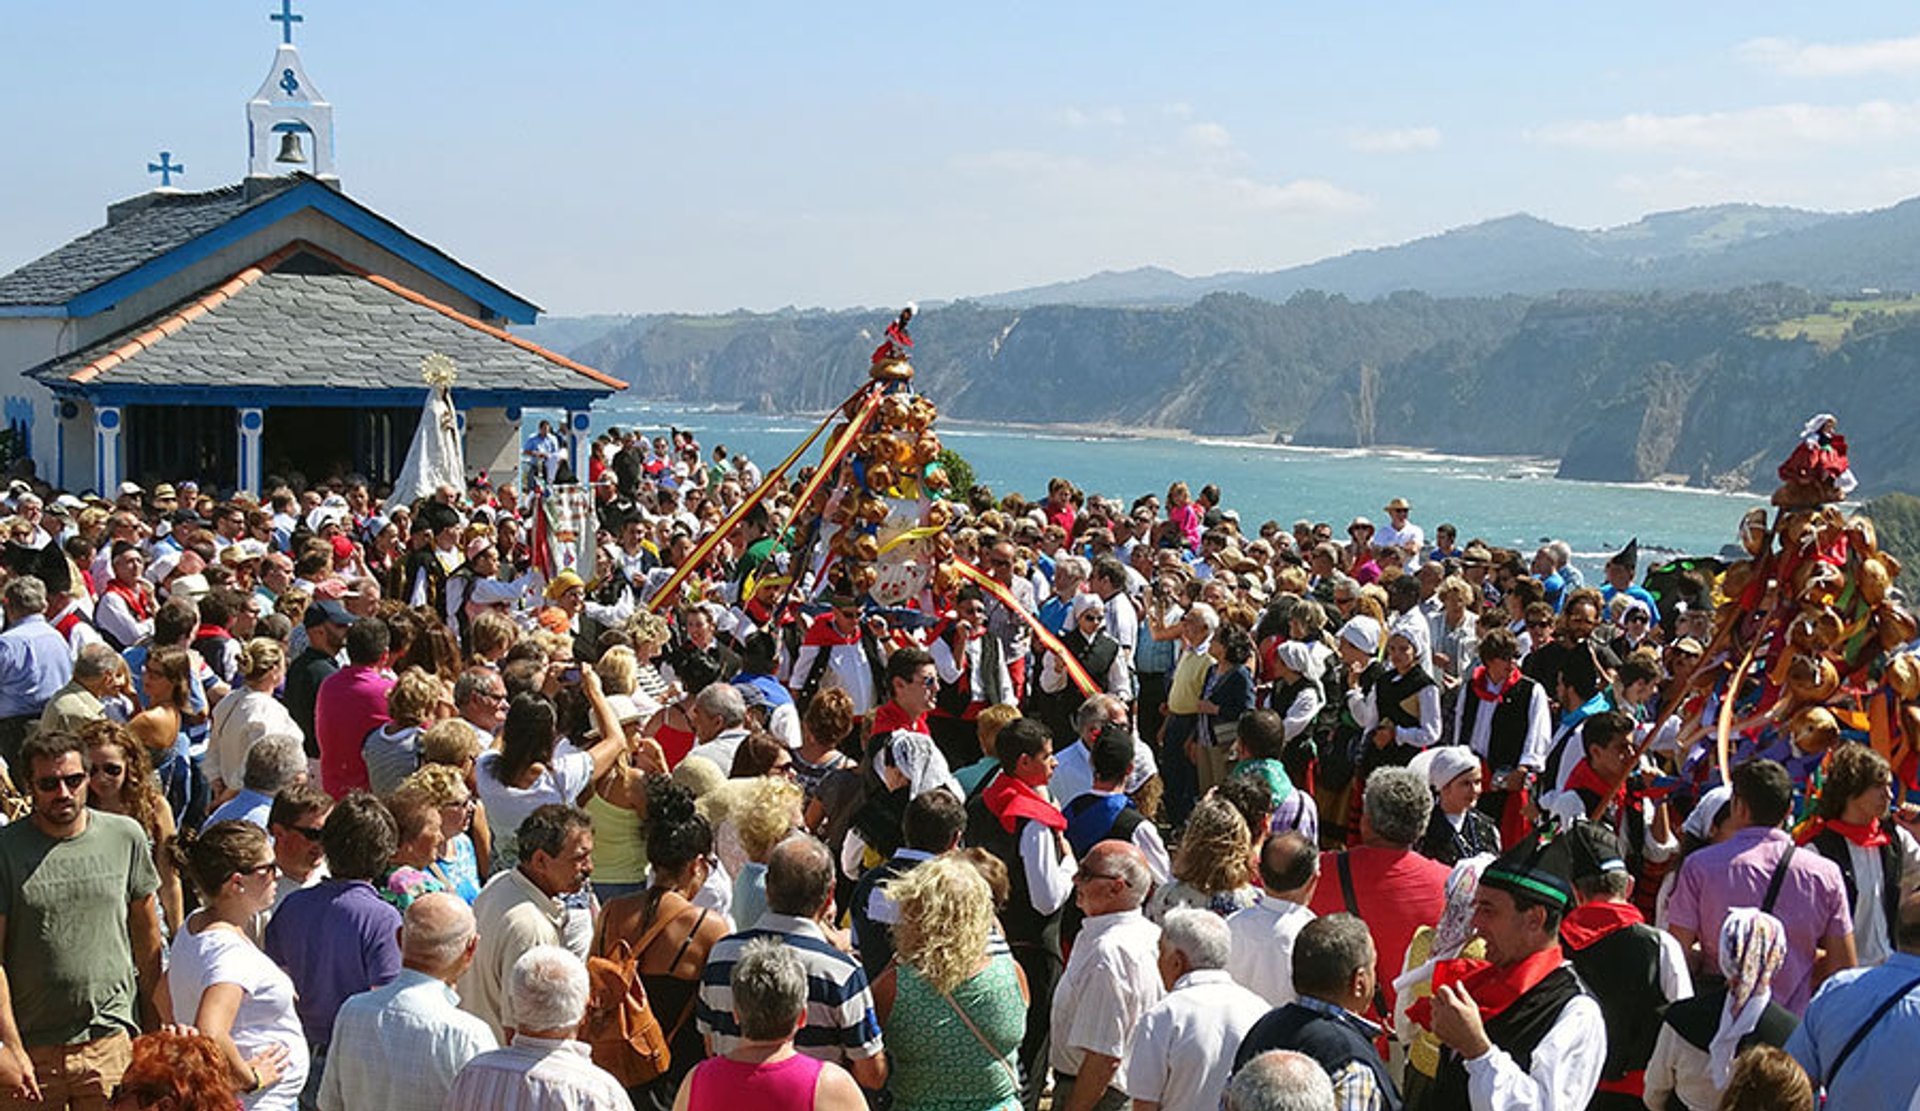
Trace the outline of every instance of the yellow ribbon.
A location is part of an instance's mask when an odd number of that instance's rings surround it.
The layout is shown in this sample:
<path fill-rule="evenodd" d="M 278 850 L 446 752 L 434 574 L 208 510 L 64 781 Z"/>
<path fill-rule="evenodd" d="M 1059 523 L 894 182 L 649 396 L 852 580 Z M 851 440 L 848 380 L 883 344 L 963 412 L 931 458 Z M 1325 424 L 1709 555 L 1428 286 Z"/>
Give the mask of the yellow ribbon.
<path fill-rule="evenodd" d="M 1103 691 L 1080 662 L 1049 629 L 1021 605 L 1010 589 L 966 562 L 956 558 L 953 562 L 959 574 L 993 596 L 1022 618 L 1034 635 L 1046 648 L 1059 656 L 1069 677 L 1084 696 L 1090 697 Z"/>
<path fill-rule="evenodd" d="M 816 429 L 777 466 L 766 474 L 761 484 L 699 544 L 647 604 L 649 612 L 657 612 L 671 601 L 687 578 L 739 524 L 749 512 L 779 486 L 787 470 L 803 456 L 827 429 L 846 403 L 828 414 Z M 824 475 L 830 472 L 853 443 L 856 435 L 877 408 L 882 395 L 876 390 L 872 390 L 857 420 L 844 438 L 833 444 L 803 496 L 796 504 L 804 506 Z M 868 391 L 871 386 L 862 386 L 862 392 Z M 860 396 L 857 392 L 848 402 Z"/>

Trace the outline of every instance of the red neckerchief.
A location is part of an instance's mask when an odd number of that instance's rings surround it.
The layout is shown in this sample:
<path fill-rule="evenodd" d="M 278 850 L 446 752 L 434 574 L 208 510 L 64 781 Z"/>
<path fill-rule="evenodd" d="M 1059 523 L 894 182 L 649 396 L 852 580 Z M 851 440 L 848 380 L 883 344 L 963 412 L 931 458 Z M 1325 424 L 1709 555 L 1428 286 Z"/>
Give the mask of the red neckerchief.
<path fill-rule="evenodd" d="M 1565 916 L 1561 925 L 1561 938 L 1565 944 L 1575 950 L 1584 950 L 1605 937 L 1633 925 L 1645 923 L 1644 917 L 1638 908 L 1629 903 L 1594 901 L 1577 906 Z"/>
<path fill-rule="evenodd" d="M 1807 840 L 1818 834 L 1822 829 L 1831 830 L 1862 849 L 1878 849 L 1888 844 L 1891 839 L 1879 822 L 1864 826 L 1835 819 L 1819 819 L 1810 827 Z"/>
<path fill-rule="evenodd" d="M 803 641 L 803 645 L 825 647 L 857 645 L 861 640 L 861 631 L 857 626 L 853 634 L 843 634 L 836 628 L 831 615 L 823 614 L 809 626 Z"/>
<path fill-rule="evenodd" d="M 136 620 L 145 620 L 153 616 L 153 608 L 148 605 L 137 587 L 128 586 L 115 579 L 106 583 L 105 591 L 121 597 Z"/>
<path fill-rule="evenodd" d="M 769 606 L 760 602 L 757 598 L 750 598 L 743 608 L 744 613 L 757 627 L 765 628 L 772 623 L 772 612 Z"/>
<path fill-rule="evenodd" d="M 1035 789 L 1003 771 L 992 780 L 982 794 L 982 800 L 987 808 L 997 819 L 1005 832 L 1014 833 L 1021 819 L 1032 819 L 1055 831 L 1065 831 L 1068 822 L 1057 806 L 1038 794 Z"/>
<path fill-rule="evenodd" d="M 870 736 L 883 736 L 902 729 L 912 732 L 925 734 L 927 730 L 925 717 L 909 718 L 905 710 L 896 703 L 891 700 L 881 705 L 876 711 Z"/>
<path fill-rule="evenodd" d="M 1432 979 L 1434 992 L 1447 985 L 1456 985 L 1464 988 L 1479 1007 L 1483 1021 L 1496 1017 L 1565 962 L 1560 945 L 1554 944 L 1509 966 L 1498 966 L 1486 961 L 1463 958 L 1436 962 Z M 1408 1008 L 1409 1018 L 1424 1028 L 1431 1030 L 1431 997 L 1423 997 Z"/>
<path fill-rule="evenodd" d="M 1602 800 L 1603 812 L 1607 805 L 1617 802 L 1624 805 L 1626 799 L 1625 784 L 1612 784 L 1600 777 L 1583 756 L 1570 773 L 1565 788 L 1571 791 L 1583 789 L 1592 793 Z"/>
<path fill-rule="evenodd" d="M 1520 669 L 1516 666 L 1510 669 L 1508 679 L 1497 690 L 1488 687 L 1485 665 L 1478 665 L 1472 670 L 1470 686 L 1474 694 L 1484 702 L 1493 703 L 1500 702 L 1517 684 L 1522 676 Z"/>
<path fill-rule="evenodd" d="M 208 624 L 201 624 L 196 630 L 192 639 L 196 641 L 208 638 L 218 638 L 231 639 L 231 634 L 227 628 L 221 626 Z"/>

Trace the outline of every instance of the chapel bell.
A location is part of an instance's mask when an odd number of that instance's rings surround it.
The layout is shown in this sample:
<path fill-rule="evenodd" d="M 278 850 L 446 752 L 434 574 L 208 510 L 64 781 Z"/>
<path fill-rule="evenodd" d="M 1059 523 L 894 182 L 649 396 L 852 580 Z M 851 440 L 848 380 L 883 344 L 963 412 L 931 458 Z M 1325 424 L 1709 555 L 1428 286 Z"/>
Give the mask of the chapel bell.
<path fill-rule="evenodd" d="M 302 149 L 299 134 L 293 131 L 282 132 L 280 150 L 275 160 L 279 163 L 296 164 L 305 164 L 307 160 Z"/>

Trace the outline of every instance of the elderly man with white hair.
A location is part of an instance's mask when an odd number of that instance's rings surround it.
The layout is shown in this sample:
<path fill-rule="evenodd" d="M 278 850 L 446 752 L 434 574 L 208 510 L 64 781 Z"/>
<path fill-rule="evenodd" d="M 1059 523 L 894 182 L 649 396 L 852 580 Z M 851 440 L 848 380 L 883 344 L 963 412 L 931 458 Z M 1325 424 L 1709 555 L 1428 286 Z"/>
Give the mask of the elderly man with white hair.
<path fill-rule="evenodd" d="M 633 1103 L 615 1078 L 592 1062 L 589 1047 L 573 1038 L 586 1013 L 590 986 L 586 968 L 579 958 L 562 947 L 543 945 L 528 950 L 515 962 L 510 975 L 509 990 L 518 1026 L 509 1045 L 477 1055 L 458 1072 L 443 1106 L 451 1109 L 484 1108 L 490 1111 L 632 1111 Z"/>
<path fill-rule="evenodd" d="M 1094 779 L 1089 745 L 1104 725 L 1111 724 L 1132 727 L 1127 705 L 1119 696 L 1112 694 L 1097 694 L 1083 701 L 1071 717 L 1075 742 L 1055 752 L 1056 765 L 1048 784 L 1049 791 L 1058 805 L 1064 805 L 1093 789 Z M 1136 733 L 1133 738 L 1134 761 L 1125 783 L 1124 792 L 1132 796 L 1159 771 L 1152 750 Z"/>
<path fill-rule="evenodd" d="M 1139 1021 L 1165 994 L 1158 966 L 1160 928 L 1144 917 L 1140 909 L 1151 886 L 1151 875 L 1143 854 L 1130 843 L 1109 840 L 1098 843 L 1081 861 L 1073 882 L 1084 923 L 1051 1000 L 1049 1063 L 1057 1080 L 1052 1105 L 1058 1111 L 1118 1111 L 1128 1103 L 1122 1084 L 1122 1066 Z"/>
<path fill-rule="evenodd" d="M 1158 970 L 1168 994 L 1146 1013 L 1135 1030 L 1125 1073 L 1125 1090 L 1132 1099 L 1134 1111 L 1216 1111 L 1230 1076 L 1234 1053 L 1247 1031 L 1267 1013 L 1268 1001 L 1236 983 L 1226 969 L 1233 940 L 1224 919 L 1205 909 L 1183 908 L 1168 911 L 1161 924 Z"/>
<path fill-rule="evenodd" d="M 460 1010 L 452 986 L 473 959 L 478 939 L 473 913 L 458 896 L 442 892 L 420 897 L 407 908 L 401 930 L 402 971 L 392 983 L 348 998 L 340 1008 L 318 1098 L 321 1111 L 380 1108 L 384 1111 L 439 1111 L 456 1076 L 468 1062 L 498 1045 L 486 1022 Z"/>
<path fill-rule="evenodd" d="M 689 716 L 697 740 L 688 757 L 700 757 L 713 763 L 724 774 L 730 774 L 738 748 L 747 737 L 745 700 L 740 688 L 730 683 L 713 683 L 696 694 Z"/>
<path fill-rule="evenodd" d="M 1317 1062 L 1304 1054 L 1287 1050 L 1270 1050 L 1251 1060 L 1235 1074 L 1224 1092 L 1223 1111 L 1336 1111 L 1336 1099 L 1330 1079 Z"/>

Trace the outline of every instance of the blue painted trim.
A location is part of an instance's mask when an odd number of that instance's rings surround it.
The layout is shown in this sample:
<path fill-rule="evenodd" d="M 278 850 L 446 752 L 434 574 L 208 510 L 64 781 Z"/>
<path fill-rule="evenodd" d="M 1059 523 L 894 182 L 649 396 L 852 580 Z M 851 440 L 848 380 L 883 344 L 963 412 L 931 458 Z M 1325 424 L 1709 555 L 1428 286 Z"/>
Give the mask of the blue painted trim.
<path fill-rule="evenodd" d="M 62 305 L 16 305 L 14 306 L 0 306 L 0 318 L 65 318 L 71 315 L 67 307 Z"/>
<path fill-rule="evenodd" d="M 57 397 L 84 398 L 97 407 L 136 405 L 196 405 L 257 408 L 300 406 L 335 408 L 419 407 L 425 401 L 425 387 L 372 390 L 333 389 L 309 387 L 270 388 L 250 387 L 197 387 L 70 384 L 53 390 Z M 598 389 L 590 391 L 456 389 L 457 403 L 464 408 L 555 408 L 579 410 L 584 397 L 590 402 L 611 396 L 612 390 Z"/>
<path fill-rule="evenodd" d="M 515 324 L 534 324 L 540 307 L 515 295 L 401 229 L 398 225 L 317 181 L 307 181 L 243 211 L 234 218 L 176 248 L 73 298 L 65 306 L 65 315 L 85 317 L 107 310 L 122 300 L 301 210 L 312 208 L 469 297 L 493 313 Z"/>

